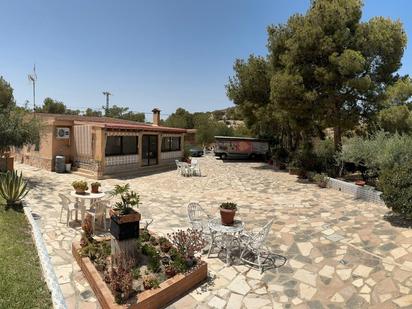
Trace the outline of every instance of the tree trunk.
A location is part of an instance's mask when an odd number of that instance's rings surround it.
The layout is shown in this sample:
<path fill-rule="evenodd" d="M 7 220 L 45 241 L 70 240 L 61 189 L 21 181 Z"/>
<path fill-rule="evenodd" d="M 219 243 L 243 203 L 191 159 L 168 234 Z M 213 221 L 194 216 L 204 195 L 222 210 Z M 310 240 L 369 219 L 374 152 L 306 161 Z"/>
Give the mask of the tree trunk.
<path fill-rule="evenodd" d="M 342 143 L 342 135 L 341 128 L 339 125 L 334 127 L 334 141 L 335 151 L 339 151 L 341 149 Z"/>

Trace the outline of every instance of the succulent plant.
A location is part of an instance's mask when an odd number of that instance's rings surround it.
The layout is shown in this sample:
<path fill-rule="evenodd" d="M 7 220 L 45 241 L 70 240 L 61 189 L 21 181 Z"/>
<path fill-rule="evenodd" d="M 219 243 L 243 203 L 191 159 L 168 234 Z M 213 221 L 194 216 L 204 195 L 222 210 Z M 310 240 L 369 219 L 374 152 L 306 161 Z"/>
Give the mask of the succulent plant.
<path fill-rule="evenodd" d="M 232 202 L 225 202 L 221 204 L 220 207 L 221 208 L 231 210 L 236 210 L 237 208 L 237 204 Z"/>
<path fill-rule="evenodd" d="M 151 274 L 150 274 L 143 277 L 143 285 L 146 290 L 149 289 L 155 288 L 159 287 L 159 281 L 155 275 Z"/>
<path fill-rule="evenodd" d="M 8 172 L 0 176 L 0 196 L 6 201 L 7 205 L 14 205 L 18 203 L 26 196 L 29 191 L 27 187 L 27 182 L 23 178 L 22 172 L 19 176 L 16 171 L 8 171 Z"/>
<path fill-rule="evenodd" d="M 86 191 L 88 188 L 87 182 L 86 181 L 78 180 L 80 181 L 76 181 L 72 182 L 73 189 L 74 188 L 77 192 L 77 190 L 82 191 Z"/>

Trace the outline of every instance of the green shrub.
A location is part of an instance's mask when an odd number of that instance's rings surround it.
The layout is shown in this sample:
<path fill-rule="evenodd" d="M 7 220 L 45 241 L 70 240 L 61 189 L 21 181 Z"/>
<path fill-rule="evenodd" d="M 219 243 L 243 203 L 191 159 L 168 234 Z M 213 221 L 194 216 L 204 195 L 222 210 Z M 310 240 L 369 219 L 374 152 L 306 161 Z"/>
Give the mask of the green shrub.
<path fill-rule="evenodd" d="M 93 240 L 88 242 L 85 246 L 80 249 L 80 253 L 82 257 L 87 257 L 93 262 L 100 261 L 104 261 L 110 256 L 111 252 L 111 248 L 109 243 L 105 242 L 98 242 Z"/>
<path fill-rule="evenodd" d="M 142 241 L 140 242 L 145 242 L 149 241 L 151 236 L 149 232 L 145 229 L 141 231 L 139 239 Z"/>
<path fill-rule="evenodd" d="M 308 147 L 299 149 L 293 154 L 292 159 L 288 166 L 289 167 L 300 169 L 300 170 L 305 172 L 310 171 L 314 171 L 318 170 L 318 166 L 316 157 L 312 150 Z"/>
<path fill-rule="evenodd" d="M 325 172 L 330 175 L 334 176 L 337 165 L 335 157 L 335 148 L 334 143 L 332 139 L 326 139 L 324 140 L 319 140 L 314 142 L 313 149 L 313 153 L 317 161 L 317 168 L 316 166 L 318 172 Z"/>
<path fill-rule="evenodd" d="M 143 254 L 149 256 L 153 254 L 153 252 L 157 251 L 156 250 L 155 247 L 150 244 L 147 243 L 143 245 L 141 250 Z"/>
<path fill-rule="evenodd" d="M 371 136 L 365 138 L 361 137 L 355 137 L 348 139 L 344 139 L 341 152 L 338 156 L 340 164 L 347 162 L 352 163 L 366 170 L 363 173 L 365 178 L 376 177 L 378 176 L 380 170 L 390 169 L 400 163 L 412 158 L 412 136 L 406 135 L 394 134 L 392 135 L 386 132 L 380 131 Z"/>
<path fill-rule="evenodd" d="M 285 163 L 288 161 L 289 153 L 285 148 L 279 148 L 272 150 L 272 159 L 277 162 Z"/>
<path fill-rule="evenodd" d="M 174 257 L 171 265 L 177 272 L 182 273 L 186 272 L 189 268 L 186 261 L 181 254 L 177 253 Z"/>
<path fill-rule="evenodd" d="M 153 272 L 158 272 L 160 269 L 160 255 L 156 248 L 150 244 L 144 244 L 142 247 L 142 252 L 143 254 L 148 256 L 149 259 L 148 264 L 148 268 Z"/>
<path fill-rule="evenodd" d="M 158 288 L 160 285 L 158 278 L 154 275 L 152 274 L 148 274 L 150 275 L 145 275 L 143 278 L 143 285 L 145 289 L 147 289 Z"/>
<path fill-rule="evenodd" d="M 408 217 L 412 217 L 412 160 L 407 160 L 395 166 L 384 169 L 379 176 L 379 187 L 382 192 L 382 197 L 387 207 L 391 209 L 393 212 L 404 215 Z"/>
<path fill-rule="evenodd" d="M 317 183 L 320 187 L 326 187 L 327 185 L 328 180 L 328 176 L 324 173 L 320 173 L 322 174 L 317 174 L 313 176 L 313 181 Z"/>
<path fill-rule="evenodd" d="M 140 269 L 141 268 L 137 266 L 133 268 L 132 269 L 132 273 L 133 279 L 137 280 L 138 279 L 141 277 Z"/>

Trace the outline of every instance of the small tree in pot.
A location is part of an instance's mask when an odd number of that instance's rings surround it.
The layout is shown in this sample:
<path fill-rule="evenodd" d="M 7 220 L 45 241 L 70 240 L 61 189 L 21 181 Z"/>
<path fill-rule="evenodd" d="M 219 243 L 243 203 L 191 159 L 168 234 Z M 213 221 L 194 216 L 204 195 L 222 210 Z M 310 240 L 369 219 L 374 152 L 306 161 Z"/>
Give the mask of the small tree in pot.
<path fill-rule="evenodd" d="M 221 221 L 223 225 L 227 225 L 228 226 L 233 225 L 234 221 L 235 214 L 237 209 L 237 204 L 232 202 L 225 202 L 220 205 L 220 207 Z"/>
<path fill-rule="evenodd" d="M 120 201 L 116 202 L 113 209 L 110 210 L 111 222 L 111 226 L 110 230 L 112 235 L 118 240 L 122 240 L 130 238 L 137 238 L 139 235 L 139 222 L 141 217 L 140 213 L 135 210 L 134 207 L 138 207 L 140 200 L 140 196 L 135 192 L 131 190 L 129 183 L 124 185 L 116 185 L 114 189 L 111 193 L 112 196 L 120 197 Z"/>

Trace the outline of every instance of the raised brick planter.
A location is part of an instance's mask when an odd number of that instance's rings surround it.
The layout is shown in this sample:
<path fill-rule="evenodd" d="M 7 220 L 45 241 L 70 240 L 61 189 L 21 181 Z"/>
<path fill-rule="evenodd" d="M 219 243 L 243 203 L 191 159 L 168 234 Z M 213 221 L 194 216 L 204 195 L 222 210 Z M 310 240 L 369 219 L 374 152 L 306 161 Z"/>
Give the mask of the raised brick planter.
<path fill-rule="evenodd" d="M 207 276 L 207 264 L 203 261 L 198 265 L 187 273 L 183 274 L 178 274 L 171 278 L 161 283 L 159 288 L 144 291 L 138 294 L 137 299 L 137 303 L 131 305 L 129 308 L 134 309 L 157 309 L 166 307 L 168 304 L 182 296 L 202 282 L 206 280 Z M 122 309 L 127 308 L 127 305 L 120 305 L 116 304 L 112 293 L 107 285 L 103 280 L 94 265 L 87 257 L 83 257 L 79 254 L 80 244 L 79 242 L 72 242 L 72 253 L 86 277 L 94 292 L 99 302 L 102 309 Z"/>

